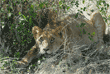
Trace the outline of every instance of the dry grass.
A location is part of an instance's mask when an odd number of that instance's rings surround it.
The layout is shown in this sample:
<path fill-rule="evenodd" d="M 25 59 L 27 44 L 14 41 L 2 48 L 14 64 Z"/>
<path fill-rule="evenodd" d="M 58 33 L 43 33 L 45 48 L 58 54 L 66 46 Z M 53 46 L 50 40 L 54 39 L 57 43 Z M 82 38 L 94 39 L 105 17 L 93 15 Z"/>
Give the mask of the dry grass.
<path fill-rule="evenodd" d="M 110 50 L 109 44 L 106 43 L 103 48 L 100 48 L 105 51 L 101 53 L 100 54 L 97 50 L 95 46 L 97 45 L 93 44 L 89 45 L 91 46 L 84 46 L 86 45 L 79 46 L 74 43 L 73 47 L 70 48 L 69 46 L 65 44 L 67 41 L 67 39 L 65 39 L 64 45 L 62 49 L 57 51 L 58 52 L 54 52 L 54 54 L 50 55 L 45 55 L 45 58 L 41 57 L 38 59 L 34 59 L 32 63 L 29 64 L 32 64 L 27 67 L 28 68 L 21 69 L 23 68 L 12 68 L 13 63 L 12 60 L 16 59 L 12 57 L 6 58 L 0 58 L 1 62 L 4 59 L 10 63 L 10 64 L 7 65 L 6 63 L 5 67 L 10 66 L 12 67 L 10 69 L 6 69 L 7 73 L 11 73 L 11 71 L 13 71 L 12 73 L 18 73 L 20 74 L 19 71 L 21 72 L 35 74 L 74 74 L 72 73 L 77 74 L 110 74 L 110 59 L 110 53 L 109 48 Z M 39 25 L 44 24 L 41 22 L 43 22 L 41 17 L 38 15 L 43 15 L 45 20 L 46 18 L 48 23 L 52 24 L 51 23 L 59 19 L 61 15 L 62 14 L 64 14 L 62 10 L 62 13 L 59 13 L 61 11 L 58 6 L 54 9 L 59 10 L 58 14 L 53 16 L 57 18 L 51 18 L 51 17 L 48 11 L 51 9 L 51 1 L 50 4 L 50 8 L 42 7 L 45 9 L 39 9 L 36 11 L 34 12 L 38 13 L 35 19 L 38 24 L 39 22 Z M 22 10 L 24 11 L 21 13 L 28 15 L 32 15 L 28 13 L 28 3 L 23 4 L 25 5 L 20 4 L 22 8 L 19 7 L 19 4 L 13 8 L 18 10 L 12 12 L 14 13 L 12 14 L 17 15 L 12 18 L 16 20 L 13 23 L 17 24 L 18 22 L 18 12 Z M 3 44 L 5 44 L 5 39 L 2 44 L 1 42 L 0 44 L 1 44 L 0 51 L 3 53 L 5 53 L 4 56 L 9 54 L 7 54 L 7 53 L 11 47 L 9 49 L 8 45 L 7 47 Z M 1 21 L 4 17 L 7 18 L 7 16 L 5 14 L 1 13 L 0 14 Z M 3 5 L 4 10 L 6 7 L 6 0 Z M 8 11 L 6 9 L 5 12 L 7 14 Z M 18 41 L 22 41 L 19 39 L 18 37 Z M 1 49 L 5 49 L 5 51 L 1 50 Z M 53 15 L 55 13 L 55 11 L 53 14 L 50 14 Z M 32 2 L 29 4 L 33 3 L 35 2 Z M 17 47 L 20 49 L 22 48 Z M 35 66 L 32 65 L 35 64 Z M 65 58 L 67 59 L 62 59 Z M 40 3 L 39 1 L 38 3 Z M 37 7 L 36 5 L 35 7 Z M 4 22 L 6 22 L 5 20 Z M 4 74 L 6 74 L 5 72 Z M 40 11 L 42 12 L 39 12 Z"/>

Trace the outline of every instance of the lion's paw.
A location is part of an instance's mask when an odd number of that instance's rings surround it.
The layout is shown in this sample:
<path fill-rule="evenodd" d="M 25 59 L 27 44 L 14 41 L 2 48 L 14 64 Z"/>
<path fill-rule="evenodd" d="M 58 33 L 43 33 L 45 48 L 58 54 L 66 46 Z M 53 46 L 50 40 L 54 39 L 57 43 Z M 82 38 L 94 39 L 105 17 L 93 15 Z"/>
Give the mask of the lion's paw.
<path fill-rule="evenodd" d="M 27 64 L 29 63 L 22 61 L 18 61 L 15 65 L 16 68 L 23 68 L 29 65 Z"/>

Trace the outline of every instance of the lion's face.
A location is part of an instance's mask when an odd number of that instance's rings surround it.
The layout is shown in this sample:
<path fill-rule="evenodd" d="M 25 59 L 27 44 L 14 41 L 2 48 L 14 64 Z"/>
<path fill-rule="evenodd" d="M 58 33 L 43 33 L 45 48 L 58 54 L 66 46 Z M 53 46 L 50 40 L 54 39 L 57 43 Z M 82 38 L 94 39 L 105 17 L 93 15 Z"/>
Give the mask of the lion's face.
<path fill-rule="evenodd" d="M 63 41 L 62 39 L 62 35 L 58 32 L 61 32 L 59 30 L 63 27 L 59 27 L 55 29 L 51 30 L 43 30 L 37 26 L 34 26 L 32 30 L 32 32 L 34 36 L 35 40 L 37 44 L 40 49 L 40 53 L 39 51 L 40 54 L 48 53 L 49 54 L 55 51 L 59 48 Z"/>

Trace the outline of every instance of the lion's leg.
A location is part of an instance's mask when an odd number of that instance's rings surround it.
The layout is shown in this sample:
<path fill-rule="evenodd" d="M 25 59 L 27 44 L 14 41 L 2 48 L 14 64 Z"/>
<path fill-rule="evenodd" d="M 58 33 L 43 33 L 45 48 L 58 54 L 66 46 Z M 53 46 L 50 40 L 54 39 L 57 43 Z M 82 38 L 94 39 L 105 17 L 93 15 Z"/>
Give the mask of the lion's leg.
<path fill-rule="evenodd" d="M 38 55 L 39 49 L 36 45 L 36 44 L 31 48 L 32 49 L 28 51 L 28 52 L 24 57 L 24 59 L 23 57 L 21 61 L 18 61 L 18 64 L 16 64 L 16 67 L 24 67 L 28 66 L 28 65 L 31 61 L 32 59 Z"/>
<path fill-rule="evenodd" d="M 94 12 L 94 14 L 93 12 L 91 16 L 91 20 L 93 24 L 93 25 L 97 30 L 97 35 L 99 43 L 103 44 L 104 43 L 103 40 L 103 36 L 105 33 L 105 26 L 106 28 L 105 23 L 100 13 L 98 12 Z"/>

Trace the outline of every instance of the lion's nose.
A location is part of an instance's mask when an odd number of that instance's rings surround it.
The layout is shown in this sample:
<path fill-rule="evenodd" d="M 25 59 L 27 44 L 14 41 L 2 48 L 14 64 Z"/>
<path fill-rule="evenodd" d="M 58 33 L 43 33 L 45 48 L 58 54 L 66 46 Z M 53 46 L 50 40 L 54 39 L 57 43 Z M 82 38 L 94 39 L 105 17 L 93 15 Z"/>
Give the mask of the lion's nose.
<path fill-rule="evenodd" d="M 50 49 L 44 49 L 44 51 L 48 51 Z"/>

